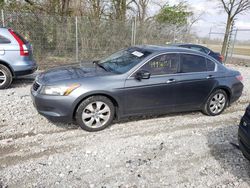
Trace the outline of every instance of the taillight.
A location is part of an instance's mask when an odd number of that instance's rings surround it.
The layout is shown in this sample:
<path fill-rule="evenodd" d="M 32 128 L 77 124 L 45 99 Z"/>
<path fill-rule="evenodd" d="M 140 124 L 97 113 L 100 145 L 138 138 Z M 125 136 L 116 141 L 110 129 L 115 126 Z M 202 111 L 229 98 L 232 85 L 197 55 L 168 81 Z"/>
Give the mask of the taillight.
<path fill-rule="evenodd" d="M 224 56 L 222 55 L 220 55 L 219 58 L 221 61 L 222 63 L 224 60 Z"/>
<path fill-rule="evenodd" d="M 243 81 L 243 76 L 242 75 L 238 75 L 237 77 L 236 75 L 237 80 L 242 81 Z"/>
<path fill-rule="evenodd" d="M 29 51 L 27 46 L 25 44 L 21 45 L 23 46 L 23 54 L 24 56 L 28 56 L 29 55 Z M 21 52 L 21 51 L 20 50 L 20 52 Z"/>
<path fill-rule="evenodd" d="M 15 38 L 19 45 L 20 53 L 21 56 L 27 56 L 29 55 L 29 51 L 28 48 L 22 40 L 23 39 L 19 39 L 21 38 L 16 34 L 15 33 L 13 30 L 9 29 L 8 31 L 9 31 L 14 38 Z"/>

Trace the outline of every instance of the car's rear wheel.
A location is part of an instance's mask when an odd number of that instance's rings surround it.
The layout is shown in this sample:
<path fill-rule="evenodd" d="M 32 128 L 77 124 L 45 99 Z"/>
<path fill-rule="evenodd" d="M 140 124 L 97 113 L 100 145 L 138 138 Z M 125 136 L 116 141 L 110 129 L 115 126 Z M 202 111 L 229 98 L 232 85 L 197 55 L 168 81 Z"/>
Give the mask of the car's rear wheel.
<path fill-rule="evenodd" d="M 10 70 L 5 66 L 0 64 L 0 89 L 4 89 L 9 87 L 12 81 L 12 75 Z"/>
<path fill-rule="evenodd" d="M 228 104 L 228 97 L 225 91 L 221 89 L 218 89 L 211 94 L 207 100 L 205 106 L 204 104 L 203 112 L 208 115 L 213 116 L 219 115 L 220 114 L 224 111 Z"/>
<path fill-rule="evenodd" d="M 114 106 L 111 100 L 104 96 L 93 96 L 86 99 L 78 106 L 75 117 L 76 121 L 81 128 L 85 130 L 90 132 L 99 131 L 104 129 L 110 125 L 114 117 L 114 110 L 115 112 Z"/>

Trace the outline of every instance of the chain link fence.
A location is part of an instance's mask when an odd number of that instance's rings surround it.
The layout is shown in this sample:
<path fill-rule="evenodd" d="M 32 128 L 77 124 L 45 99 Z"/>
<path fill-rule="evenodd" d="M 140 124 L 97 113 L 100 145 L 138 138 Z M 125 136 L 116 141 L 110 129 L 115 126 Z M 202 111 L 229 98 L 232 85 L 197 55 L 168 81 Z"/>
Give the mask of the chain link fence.
<path fill-rule="evenodd" d="M 94 60 L 99 59 L 120 49 L 133 45 L 151 44 L 154 45 L 166 45 L 166 43 L 181 42 L 192 42 L 192 36 L 187 26 L 182 26 L 158 24 L 153 19 L 142 23 L 137 22 L 136 18 L 132 18 L 126 21 L 117 21 L 104 19 L 98 20 L 91 20 L 86 17 L 65 17 L 54 15 L 50 15 L 20 12 L 14 12 L 6 10 L 2 10 L 1 13 L 2 25 L 6 27 L 11 28 L 20 33 L 32 43 L 34 51 L 34 55 L 40 67 L 44 69 L 51 67 L 68 64 L 81 63 Z"/>
<path fill-rule="evenodd" d="M 229 39 L 226 51 L 225 58 L 225 63 L 244 62 L 242 63 L 248 62 L 246 63 L 250 62 L 250 29 L 243 29 L 233 26 L 229 34 Z M 213 50 L 217 52 L 220 52 L 221 50 L 225 32 L 223 27 L 219 28 L 219 27 L 215 29 L 210 28 L 209 36 L 208 38 L 203 45 L 204 45 Z"/>

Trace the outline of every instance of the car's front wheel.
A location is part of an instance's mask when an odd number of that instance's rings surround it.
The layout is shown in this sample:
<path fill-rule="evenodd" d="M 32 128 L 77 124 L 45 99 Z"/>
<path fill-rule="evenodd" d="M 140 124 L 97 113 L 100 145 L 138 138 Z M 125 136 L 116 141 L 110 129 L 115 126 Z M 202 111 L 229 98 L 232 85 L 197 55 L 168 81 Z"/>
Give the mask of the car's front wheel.
<path fill-rule="evenodd" d="M 5 66 L 0 64 L 0 89 L 4 89 L 9 87 L 12 81 L 12 75 L 9 69 Z"/>
<path fill-rule="evenodd" d="M 99 131 L 104 129 L 108 126 L 110 125 L 113 120 L 115 111 L 114 106 L 111 100 L 104 96 L 93 96 L 84 100 L 77 108 L 75 118 L 78 125 L 83 129 L 90 132 Z"/>
<path fill-rule="evenodd" d="M 218 89 L 211 94 L 207 100 L 205 106 L 204 104 L 203 112 L 208 115 L 213 116 L 219 115 L 220 114 L 224 111 L 228 104 L 228 97 L 225 91 L 221 89 Z"/>

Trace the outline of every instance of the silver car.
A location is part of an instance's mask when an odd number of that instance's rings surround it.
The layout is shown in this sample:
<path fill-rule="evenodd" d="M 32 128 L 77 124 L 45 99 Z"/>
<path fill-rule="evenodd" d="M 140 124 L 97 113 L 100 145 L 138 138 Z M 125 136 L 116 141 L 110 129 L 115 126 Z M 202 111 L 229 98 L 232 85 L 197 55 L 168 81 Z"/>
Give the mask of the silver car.
<path fill-rule="evenodd" d="M 37 69 L 37 67 L 36 63 L 33 58 L 31 44 L 20 35 L 16 32 L 11 29 L 4 28 L 0 28 L 0 89 L 4 89 L 9 87 L 12 82 L 13 78 L 20 76 L 31 74 Z"/>

